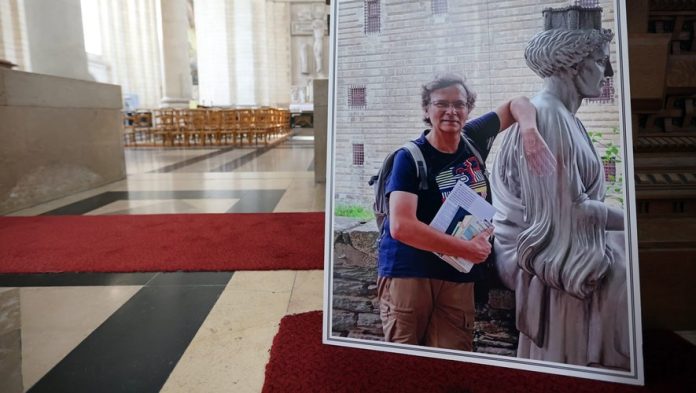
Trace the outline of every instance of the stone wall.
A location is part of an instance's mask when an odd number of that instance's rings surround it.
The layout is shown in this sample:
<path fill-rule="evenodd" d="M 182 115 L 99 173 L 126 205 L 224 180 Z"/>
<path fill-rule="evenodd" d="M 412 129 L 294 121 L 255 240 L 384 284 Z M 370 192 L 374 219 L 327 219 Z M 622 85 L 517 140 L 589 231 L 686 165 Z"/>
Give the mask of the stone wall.
<path fill-rule="evenodd" d="M 24 72 L 0 69 L 0 151 L 0 214 L 21 209 L 123 179 L 125 175 L 125 161 L 122 143 L 121 106 L 121 96 L 119 86 Z"/>
<path fill-rule="evenodd" d="M 355 219 L 334 217 L 334 252 L 332 290 L 332 335 L 373 340 L 383 340 L 382 326 L 379 316 L 379 305 L 377 299 L 377 248 L 378 232 L 374 220 L 365 223 Z M 518 333 L 515 329 L 515 307 L 514 293 L 499 286 L 494 278 L 485 284 L 478 284 L 477 289 L 476 314 L 474 346 L 476 352 L 515 356 Z"/>

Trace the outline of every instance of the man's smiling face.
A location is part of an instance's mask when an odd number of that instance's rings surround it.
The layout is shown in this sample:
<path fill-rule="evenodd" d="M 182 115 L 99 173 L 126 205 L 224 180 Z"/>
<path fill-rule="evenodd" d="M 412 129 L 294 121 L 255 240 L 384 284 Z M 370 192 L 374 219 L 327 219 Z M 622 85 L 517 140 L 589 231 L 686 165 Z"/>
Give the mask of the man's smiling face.
<path fill-rule="evenodd" d="M 466 104 L 467 100 L 466 93 L 463 87 L 459 85 L 454 85 L 433 91 L 430 95 L 430 103 L 425 111 L 425 116 L 431 120 L 433 132 L 454 133 L 459 133 L 462 129 L 468 117 L 468 108 Z"/>

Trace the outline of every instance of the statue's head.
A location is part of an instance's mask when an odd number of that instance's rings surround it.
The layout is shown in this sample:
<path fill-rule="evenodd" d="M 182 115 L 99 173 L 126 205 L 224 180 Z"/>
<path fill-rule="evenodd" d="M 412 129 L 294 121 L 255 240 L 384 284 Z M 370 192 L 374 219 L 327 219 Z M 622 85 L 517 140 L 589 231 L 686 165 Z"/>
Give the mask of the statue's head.
<path fill-rule="evenodd" d="M 568 7 L 561 9 L 548 9 L 544 11 L 546 30 L 534 36 L 528 44 L 525 53 L 525 59 L 529 67 L 538 75 L 544 79 L 555 75 L 573 78 L 576 88 L 583 97 L 595 97 L 601 94 L 601 81 L 606 77 L 614 75 L 609 58 L 609 44 L 614 36 L 611 30 L 601 28 L 601 8 Z"/>

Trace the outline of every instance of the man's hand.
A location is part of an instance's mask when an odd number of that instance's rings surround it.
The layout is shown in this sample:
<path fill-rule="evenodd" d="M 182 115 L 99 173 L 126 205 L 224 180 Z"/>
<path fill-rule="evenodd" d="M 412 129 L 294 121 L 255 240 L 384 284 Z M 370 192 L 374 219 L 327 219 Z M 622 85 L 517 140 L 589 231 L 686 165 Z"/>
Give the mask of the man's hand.
<path fill-rule="evenodd" d="M 542 137 L 536 127 L 530 127 L 521 129 L 520 130 L 524 154 L 527 165 L 532 174 L 538 176 L 549 176 L 556 172 L 556 162 L 555 157 Z"/>
<path fill-rule="evenodd" d="M 491 252 L 491 245 L 489 241 L 489 238 L 493 232 L 493 228 L 488 228 L 479 234 L 469 241 L 467 241 L 468 250 L 467 254 L 462 256 L 465 258 L 476 264 L 484 262 L 487 258 Z"/>

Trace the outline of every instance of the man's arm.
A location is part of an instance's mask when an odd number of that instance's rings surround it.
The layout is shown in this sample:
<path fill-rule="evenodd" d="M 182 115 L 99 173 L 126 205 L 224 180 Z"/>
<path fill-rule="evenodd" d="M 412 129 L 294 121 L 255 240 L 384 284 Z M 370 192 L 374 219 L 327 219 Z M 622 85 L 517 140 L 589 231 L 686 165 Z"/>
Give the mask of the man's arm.
<path fill-rule="evenodd" d="M 556 160 L 540 133 L 537 127 L 536 116 L 536 109 L 527 97 L 518 97 L 500 105 L 495 111 L 499 118 L 500 122 L 500 132 L 507 129 L 516 122 L 519 124 L 520 134 L 522 141 L 525 156 L 528 166 L 532 173 L 538 176 L 549 175 L 555 172 L 556 168 Z"/>
<path fill-rule="evenodd" d="M 483 232 L 471 240 L 460 239 L 440 232 L 417 219 L 416 214 L 418 196 L 409 192 L 399 191 L 392 191 L 390 195 L 389 202 L 390 212 L 389 216 L 390 232 L 392 238 L 418 249 L 437 252 L 448 255 L 465 258 L 475 263 L 484 262 L 492 250 L 488 238 L 492 231 Z"/>

